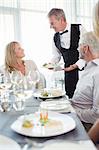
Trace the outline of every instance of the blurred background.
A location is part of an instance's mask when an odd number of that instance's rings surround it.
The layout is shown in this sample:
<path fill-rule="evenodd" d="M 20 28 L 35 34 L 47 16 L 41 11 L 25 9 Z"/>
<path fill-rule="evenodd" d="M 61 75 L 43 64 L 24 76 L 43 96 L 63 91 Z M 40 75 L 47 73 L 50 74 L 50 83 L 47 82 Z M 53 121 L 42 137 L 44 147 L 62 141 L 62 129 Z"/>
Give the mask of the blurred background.
<path fill-rule="evenodd" d="M 38 67 L 38 68 L 42 70 L 42 65 L 50 60 L 52 53 L 52 40 L 54 32 L 50 27 L 49 24 L 47 16 L 48 13 L 51 8 L 62 8 L 65 12 L 68 24 L 69 23 L 80 23 L 84 26 L 87 31 L 90 31 L 92 28 L 92 14 L 93 8 L 95 4 L 98 0 L 0 0 L 0 65 L 4 65 L 4 56 L 5 48 L 6 44 L 10 42 L 11 41 L 19 41 L 25 50 L 26 58 L 27 59 L 31 59 L 35 61 Z"/>
<path fill-rule="evenodd" d="M 51 58 L 52 48 L 52 40 L 54 31 L 50 28 L 47 16 L 47 14 L 51 8 L 61 8 L 65 11 L 67 20 L 70 23 L 82 23 L 86 30 L 91 30 L 92 28 L 92 11 L 94 6 L 97 1 L 98 0 L 0 0 L 0 64 L 2 65 L 4 61 L 4 55 L 5 45 L 9 42 L 15 40 L 19 41 L 22 45 L 25 50 L 26 55 L 29 59 L 33 59 L 36 63 L 39 66 L 47 61 Z"/>

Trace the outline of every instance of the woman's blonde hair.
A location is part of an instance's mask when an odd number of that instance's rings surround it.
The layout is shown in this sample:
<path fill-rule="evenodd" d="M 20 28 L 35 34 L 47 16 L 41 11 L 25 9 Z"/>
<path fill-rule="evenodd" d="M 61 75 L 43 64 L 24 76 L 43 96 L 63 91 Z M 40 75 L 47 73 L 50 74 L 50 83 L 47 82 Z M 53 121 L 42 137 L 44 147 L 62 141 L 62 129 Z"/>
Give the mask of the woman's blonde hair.
<path fill-rule="evenodd" d="M 93 27 L 95 35 L 99 38 L 99 1 L 98 1 L 95 6 L 93 12 Z"/>
<path fill-rule="evenodd" d="M 12 42 L 11 42 L 8 44 L 7 44 L 5 52 L 5 69 L 10 72 L 14 71 L 15 69 L 14 70 L 14 66 L 17 62 L 17 59 L 15 53 L 15 45 L 20 43 L 17 43 L 19 42 L 14 41 Z"/>

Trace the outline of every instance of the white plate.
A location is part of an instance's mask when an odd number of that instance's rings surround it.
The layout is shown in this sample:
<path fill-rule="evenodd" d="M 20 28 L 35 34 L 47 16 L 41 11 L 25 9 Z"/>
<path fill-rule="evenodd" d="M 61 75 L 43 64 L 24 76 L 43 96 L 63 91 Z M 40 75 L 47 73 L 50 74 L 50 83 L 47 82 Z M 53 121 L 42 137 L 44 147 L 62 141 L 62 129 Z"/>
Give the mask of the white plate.
<path fill-rule="evenodd" d="M 47 96 L 42 96 L 41 92 L 42 94 L 42 91 L 40 91 L 34 92 L 33 96 L 36 97 L 42 98 L 43 99 L 56 98 L 63 96 L 67 93 L 66 92 L 59 89 L 45 89 L 47 88 L 43 89 L 49 93 L 49 95 Z M 56 96 L 55 94 L 53 95 L 52 96 L 53 91 L 56 91 L 54 90 L 59 90 L 59 93 L 58 91 Z"/>
<path fill-rule="evenodd" d="M 55 142 L 44 146 L 46 147 L 42 148 L 42 150 L 57 150 L 55 149 L 60 150 L 89 150 L 87 149 L 92 150 L 96 150 L 94 146 L 95 145 L 93 145 L 88 142 L 88 145 L 87 143 L 83 144 L 85 143 L 76 142 L 78 143 L 74 142 L 76 143 L 70 142 L 69 141 L 67 142 L 58 141 L 57 143 Z"/>
<path fill-rule="evenodd" d="M 67 102 L 63 101 L 47 101 L 45 102 L 41 102 L 40 106 L 42 109 L 53 110 L 61 110 L 68 109 L 69 106 Z"/>
<path fill-rule="evenodd" d="M 54 69 L 55 65 L 51 63 L 46 63 L 42 66 L 48 69 Z"/>
<path fill-rule="evenodd" d="M 20 146 L 14 141 L 11 139 L 5 136 L 1 135 L 0 136 L 0 150 L 21 150 Z"/>
<path fill-rule="evenodd" d="M 61 64 L 62 66 L 63 64 L 64 63 L 59 63 L 55 64 L 51 63 L 46 63 L 42 66 L 48 69 L 51 69 L 57 71 L 62 70 Z"/>
<path fill-rule="evenodd" d="M 22 127 L 23 122 L 24 118 L 24 116 L 21 116 L 21 118 L 18 118 L 11 126 L 12 130 L 13 130 L 18 133 L 26 136 L 35 137 L 46 137 L 55 136 L 63 134 L 72 130 L 76 127 L 75 121 L 70 117 L 67 115 L 62 114 L 54 112 L 48 112 L 49 116 L 48 114 L 49 121 L 50 119 L 52 123 L 49 123 L 45 125 L 47 126 L 42 126 L 39 121 L 40 115 L 39 111 L 38 113 L 32 114 L 25 116 L 27 120 L 27 117 L 30 121 L 32 118 L 34 125 L 32 128 L 26 128 Z"/>

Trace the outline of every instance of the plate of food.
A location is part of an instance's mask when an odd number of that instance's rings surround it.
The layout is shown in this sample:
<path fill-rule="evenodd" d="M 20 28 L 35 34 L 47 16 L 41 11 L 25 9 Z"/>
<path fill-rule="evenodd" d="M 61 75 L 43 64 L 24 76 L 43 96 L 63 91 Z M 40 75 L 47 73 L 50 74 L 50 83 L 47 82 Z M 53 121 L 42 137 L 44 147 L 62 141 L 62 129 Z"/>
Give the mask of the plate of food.
<path fill-rule="evenodd" d="M 47 68 L 48 69 L 49 69 L 56 71 L 60 71 L 64 69 L 60 66 L 64 64 L 62 63 L 46 63 L 42 65 L 44 66 L 43 67 Z"/>
<path fill-rule="evenodd" d="M 54 69 L 55 65 L 56 64 L 50 63 L 46 63 L 42 65 L 44 66 L 43 67 L 47 68 L 48 69 Z"/>
<path fill-rule="evenodd" d="M 29 114 L 24 116 L 21 116 L 16 120 L 12 123 L 11 128 L 14 131 L 18 133 L 26 136 L 35 137 L 48 137 L 60 135 L 68 132 L 76 128 L 76 124 L 74 119 L 71 117 L 65 114 L 66 115 L 58 113 L 49 111 L 47 116 L 46 121 L 44 117 L 42 120 L 40 112 L 37 112 L 33 114 Z"/>
<path fill-rule="evenodd" d="M 65 95 L 65 91 L 63 91 L 60 89 L 54 88 L 56 89 L 53 88 L 49 89 L 45 88 L 39 91 L 35 92 L 34 92 L 33 96 L 36 97 L 43 98 L 41 99 L 55 98 L 61 97 Z"/>

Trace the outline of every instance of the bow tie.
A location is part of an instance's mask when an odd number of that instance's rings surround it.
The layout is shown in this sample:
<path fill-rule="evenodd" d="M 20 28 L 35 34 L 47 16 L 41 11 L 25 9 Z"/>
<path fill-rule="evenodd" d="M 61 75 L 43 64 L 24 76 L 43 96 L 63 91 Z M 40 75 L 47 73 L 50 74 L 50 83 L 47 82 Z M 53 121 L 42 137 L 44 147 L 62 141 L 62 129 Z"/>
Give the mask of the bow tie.
<path fill-rule="evenodd" d="M 61 33 L 59 34 L 61 35 L 69 31 L 67 30 L 66 30 Z"/>

